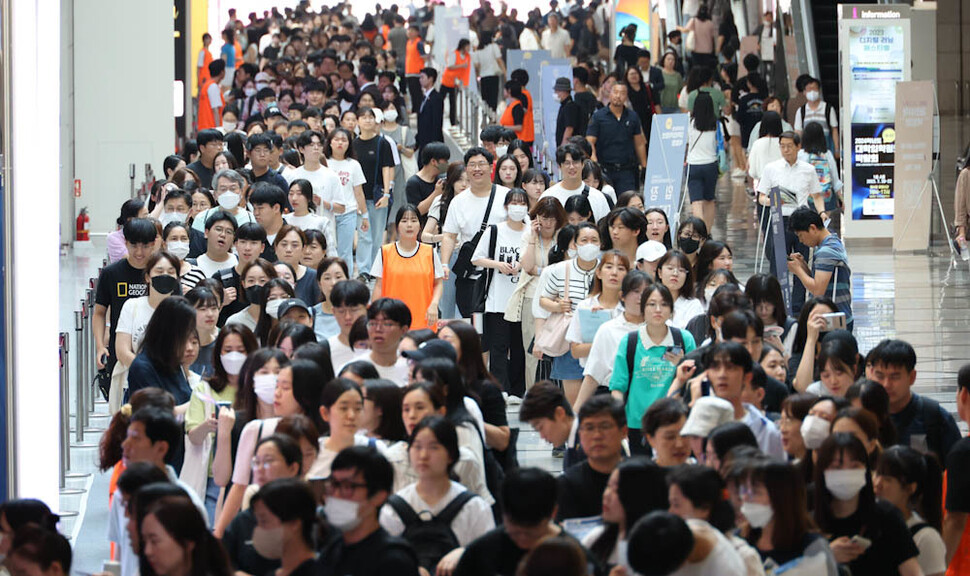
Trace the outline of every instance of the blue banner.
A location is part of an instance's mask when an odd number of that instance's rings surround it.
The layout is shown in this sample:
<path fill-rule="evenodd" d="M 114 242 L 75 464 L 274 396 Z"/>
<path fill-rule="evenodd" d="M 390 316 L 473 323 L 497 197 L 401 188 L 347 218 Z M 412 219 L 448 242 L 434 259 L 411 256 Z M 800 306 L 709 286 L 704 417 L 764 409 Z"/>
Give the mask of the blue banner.
<path fill-rule="evenodd" d="M 666 214 L 672 230 L 676 230 L 679 222 L 680 200 L 683 180 L 689 118 L 689 114 L 678 113 L 653 116 L 648 162 L 645 175 L 643 200 L 645 208 L 658 207 L 663 209 Z"/>
<path fill-rule="evenodd" d="M 791 288 L 790 273 L 787 266 L 787 250 L 785 232 L 785 226 L 782 211 L 782 204 L 779 187 L 773 187 L 770 192 L 770 225 L 767 233 L 772 234 L 773 246 L 773 254 L 769 256 L 774 258 L 777 275 L 782 291 L 787 313 L 791 316 Z"/>
<path fill-rule="evenodd" d="M 556 127 L 560 104 L 555 98 L 554 86 L 557 77 L 566 77 L 572 81 L 572 67 L 569 60 L 547 58 L 541 62 L 540 79 L 540 94 L 532 94 L 537 108 L 535 119 L 541 123 L 541 141 L 539 136 L 540 130 L 536 132 L 536 142 L 534 153 L 541 159 L 547 159 L 550 173 L 554 177 L 554 181 L 559 179 L 559 170 L 555 160 L 555 155 L 558 145 L 556 141 Z"/>

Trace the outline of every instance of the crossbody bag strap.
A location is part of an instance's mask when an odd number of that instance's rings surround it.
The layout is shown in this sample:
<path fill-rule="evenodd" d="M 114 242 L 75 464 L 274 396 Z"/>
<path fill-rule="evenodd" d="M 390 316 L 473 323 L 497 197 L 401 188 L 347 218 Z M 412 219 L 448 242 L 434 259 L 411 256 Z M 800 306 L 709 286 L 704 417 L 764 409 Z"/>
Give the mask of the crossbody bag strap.
<path fill-rule="evenodd" d="M 483 218 L 480 228 L 480 233 L 484 233 L 484 232 L 488 225 L 488 221 L 493 204 L 495 196 L 496 190 L 496 185 L 493 183 L 491 188 L 489 200 L 487 204 L 486 211 Z"/>

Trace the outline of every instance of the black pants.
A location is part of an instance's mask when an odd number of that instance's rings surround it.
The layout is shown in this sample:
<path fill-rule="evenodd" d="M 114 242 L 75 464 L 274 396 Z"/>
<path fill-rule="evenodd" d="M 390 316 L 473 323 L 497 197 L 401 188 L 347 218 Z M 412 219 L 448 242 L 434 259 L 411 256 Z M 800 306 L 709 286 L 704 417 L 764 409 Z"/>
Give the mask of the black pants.
<path fill-rule="evenodd" d="M 499 98 L 499 76 L 481 76 L 480 90 L 482 98 L 488 106 L 492 108 L 493 111 L 496 110 Z"/>
<path fill-rule="evenodd" d="M 419 76 L 408 76 L 406 79 L 407 87 L 411 100 L 412 108 L 412 112 L 416 114 L 419 112 L 421 104 L 423 100 L 423 92 L 420 83 Z"/>
<path fill-rule="evenodd" d="M 617 195 L 618 196 L 624 192 L 631 190 L 638 190 L 640 186 L 637 177 L 639 172 L 635 167 L 626 169 L 618 170 L 608 168 L 604 165 L 603 170 L 604 174 L 609 178 Z"/>
<path fill-rule="evenodd" d="M 809 258 L 809 248 L 805 245 L 798 241 L 797 235 L 789 229 L 789 216 L 783 216 L 786 244 L 785 251 L 786 255 L 795 252 L 799 252 L 807 263 Z M 791 295 L 791 315 L 797 318 L 805 301 L 806 289 L 798 277 L 792 274 Z M 765 257 L 769 259 L 771 274 L 777 277 L 779 273 L 776 266 L 774 255 L 774 240 L 766 217 L 767 230 L 765 231 L 766 239 Z M 779 272 L 789 275 L 788 269 Z"/>
<path fill-rule="evenodd" d="M 525 394 L 525 353 L 522 341 L 521 323 L 505 321 L 503 313 L 485 313 L 484 318 L 484 343 L 489 354 L 489 370 L 502 385 L 504 390 L 509 394 L 522 398 Z"/>
<path fill-rule="evenodd" d="M 628 438 L 631 456 L 636 456 L 641 455 L 648 456 L 652 456 L 652 450 L 646 441 L 640 429 L 628 428 Z"/>
<path fill-rule="evenodd" d="M 449 103 L 449 118 L 452 126 L 457 126 L 457 107 L 456 103 L 457 89 L 456 87 L 448 87 L 441 84 L 440 91 L 443 97 L 447 96 Z"/>
<path fill-rule="evenodd" d="M 691 61 L 692 67 L 703 66 L 713 71 L 717 69 L 717 57 L 713 54 L 707 54 L 694 52 L 691 56 Z"/>

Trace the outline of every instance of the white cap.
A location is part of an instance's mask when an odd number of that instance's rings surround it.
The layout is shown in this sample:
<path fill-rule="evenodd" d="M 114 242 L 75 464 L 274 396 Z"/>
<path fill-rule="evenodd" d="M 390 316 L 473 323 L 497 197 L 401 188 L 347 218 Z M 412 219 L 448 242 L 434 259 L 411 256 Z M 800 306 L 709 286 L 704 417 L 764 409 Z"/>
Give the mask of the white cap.
<path fill-rule="evenodd" d="M 706 438 L 714 428 L 721 424 L 734 421 L 734 406 L 726 400 L 713 396 L 705 396 L 696 400 L 681 431 L 681 436 L 695 436 Z"/>
<path fill-rule="evenodd" d="M 658 260 L 666 254 L 667 250 L 665 245 L 657 241 L 649 240 L 639 245 L 636 251 L 636 261 L 644 260 L 650 262 L 654 262 Z"/>

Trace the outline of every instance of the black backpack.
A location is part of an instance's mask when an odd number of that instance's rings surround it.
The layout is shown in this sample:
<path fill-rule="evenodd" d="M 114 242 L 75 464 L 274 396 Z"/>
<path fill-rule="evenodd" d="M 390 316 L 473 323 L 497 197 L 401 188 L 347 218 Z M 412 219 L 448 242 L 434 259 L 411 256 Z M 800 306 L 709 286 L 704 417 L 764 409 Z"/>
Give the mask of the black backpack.
<path fill-rule="evenodd" d="M 387 502 L 399 516 L 405 526 L 402 537 L 410 543 L 418 558 L 419 565 L 434 575 L 438 563 L 446 554 L 460 546 L 458 539 L 451 528 L 451 524 L 466 503 L 477 495 L 467 490 L 460 494 L 437 515 L 428 520 L 422 519 L 404 499 L 397 495 L 390 496 Z"/>

